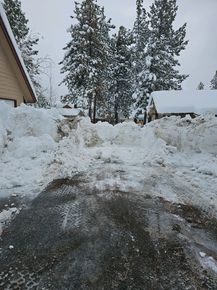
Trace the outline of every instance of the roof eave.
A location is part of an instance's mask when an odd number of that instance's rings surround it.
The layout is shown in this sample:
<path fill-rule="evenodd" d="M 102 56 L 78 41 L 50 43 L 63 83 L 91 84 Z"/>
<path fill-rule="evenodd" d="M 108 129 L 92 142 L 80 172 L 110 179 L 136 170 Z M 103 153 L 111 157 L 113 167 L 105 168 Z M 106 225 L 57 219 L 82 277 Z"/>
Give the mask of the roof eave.
<path fill-rule="evenodd" d="M 2 17 L 0 14 L 0 25 L 2 28 L 4 34 L 6 38 L 14 56 L 18 66 L 20 70 L 24 80 L 32 98 L 32 101 L 28 101 L 26 100 L 27 103 L 36 103 L 37 101 L 36 95 L 32 86 L 29 81 L 25 71 L 21 62 L 11 39 L 4 22 Z"/>

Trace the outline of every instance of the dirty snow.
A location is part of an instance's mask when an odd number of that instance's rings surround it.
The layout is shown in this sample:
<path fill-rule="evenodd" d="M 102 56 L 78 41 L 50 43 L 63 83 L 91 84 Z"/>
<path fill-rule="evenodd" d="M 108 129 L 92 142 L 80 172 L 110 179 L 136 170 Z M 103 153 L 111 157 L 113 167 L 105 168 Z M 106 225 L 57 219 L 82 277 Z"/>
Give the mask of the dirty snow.
<path fill-rule="evenodd" d="M 18 108 L 14 109 L 2 103 L 0 107 L 0 162 L 1 166 L 0 183 L 0 196 L 5 197 L 15 194 L 33 197 L 40 193 L 53 179 L 71 177 L 78 173 L 85 174 L 88 181 L 88 186 L 100 189 L 114 188 L 125 191 L 133 191 L 160 196 L 173 202 L 193 204 L 200 207 L 209 214 L 216 216 L 217 199 L 217 118 L 211 115 L 205 115 L 192 120 L 189 116 L 185 118 L 171 117 L 155 121 L 142 128 L 132 122 L 127 122 L 113 126 L 107 123 L 91 124 L 88 118 L 78 117 L 73 123 L 62 117 L 56 109 L 37 109 L 23 105 Z"/>
<path fill-rule="evenodd" d="M 11 207 L 13 208 L 4 209 L 4 210 L 0 212 L 0 237 L 3 231 L 3 229 L 8 222 L 13 219 L 14 216 L 18 213 L 19 213 L 19 210 L 15 207 Z"/>
<path fill-rule="evenodd" d="M 207 257 L 205 256 L 204 258 L 203 256 L 201 260 L 200 258 L 201 265 L 205 268 L 207 268 L 211 270 L 216 273 L 217 273 L 217 261 L 212 257 L 211 256 Z"/>

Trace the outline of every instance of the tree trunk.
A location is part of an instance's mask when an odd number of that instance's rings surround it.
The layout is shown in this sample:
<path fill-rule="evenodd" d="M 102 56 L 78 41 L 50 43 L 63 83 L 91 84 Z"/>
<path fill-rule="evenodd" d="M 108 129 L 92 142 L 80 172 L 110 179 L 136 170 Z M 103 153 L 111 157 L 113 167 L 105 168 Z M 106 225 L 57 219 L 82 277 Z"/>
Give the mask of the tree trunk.
<path fill-rule="evenodd" d="M 118 124 L 119 120 L 118 115 L 118 110 L 117 99 L 115 98 L 114 113 L 115 124 Z"/>
<path fill-rule="evenodd" d="M 91 120 L 92 122 L 92 98 L 89 98 L 88 105 L 89 109 L 88 107 L 88 113 L 89 117 Z"/>
<path fill-rule="evenodd" d="M 94 96 L 93 107 L 93 118 L 92 122 L 95 123 L 96 123 L 96 105 L 97 99 L 97 95 L 95 92 Z"/>
<path fill-rule="evenodd" d="M 147 120 L 147 110 L 145 108 L 144 115 L 144 122 L 143 120 L 144 126 L 146 124 Z"/>

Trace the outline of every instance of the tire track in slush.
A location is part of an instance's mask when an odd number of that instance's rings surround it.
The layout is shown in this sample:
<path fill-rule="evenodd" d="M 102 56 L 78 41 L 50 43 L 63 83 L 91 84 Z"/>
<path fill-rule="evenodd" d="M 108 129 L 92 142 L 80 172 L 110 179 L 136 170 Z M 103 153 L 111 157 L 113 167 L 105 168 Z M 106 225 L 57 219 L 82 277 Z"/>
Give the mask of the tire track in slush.
<path fill-rule="evenodd" d="M 142 192 L 126 191 L 121 191 L 120 187 L 102 190 L 88 186 L 92 181 L 91 174 L 76 176 L 70 180 L 59 180 L 55 181 L 33 201 L 29 207 L 21 211 L 4 232 L 2 237 L 0 259 L 0 289 L 51 289 L 55 290 L 76 289 L 98 290 L 105 289 L 144 289 L 216 289 L 217 282 L 216 273 L 202 265 L 199 255 L 200 251 L 217 260 L 217 223 L 214 218 L 209 219 L 198 209 L 193 206 L 173 203 L 152 195 L 149 183 Z M 126 178 L 122 169 L 118 178 Z M 103 172 L 108 172 L 105 167 L 100 173 L 103 180 Z M 13 245 L 14 249 L 10 250 L 8 245 Z"/>

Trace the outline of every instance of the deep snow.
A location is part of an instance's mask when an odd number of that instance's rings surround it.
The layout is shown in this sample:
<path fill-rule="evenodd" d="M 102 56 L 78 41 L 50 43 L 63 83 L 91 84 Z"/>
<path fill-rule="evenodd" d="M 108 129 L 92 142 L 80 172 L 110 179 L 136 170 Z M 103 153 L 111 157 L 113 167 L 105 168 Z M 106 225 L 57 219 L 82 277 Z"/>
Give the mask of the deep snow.
<path fill-rule="evenodd" d="M 168 200 L 180 203 L 189 203 L 200 207 L 205 210 L 208 214 L 216 216 L 217 202 L 217 118 L 210 115 L 205 115 L 192 120 L 189 116 L 185 118 L 171 117 L 155 121 L 142 128 L 132 122 L 127 122 L 114 126 L 104 123 L 91 124 L 89 119 L 78 117 L 72 124 L 60 115 L 56 109 L 37 109 L 23 105 L 18 108 L 14 109 L 3 103 L 0 106 L 0 197 L 5 197 L 15 194 L 24 196 L 35 197 L 54 179 L 71 177 L 77 173 L 81 172 L 91 177 L 92 183 L 87 186 L 105 189 L 117 188 L 128 191 L 132 189 L 137 192 L 144 191 L 144 186 L 149 188 L 151 194 L 163 197 Z M 118 170 L 124 173 L 124 179 L 113 173 Z M 99 175 L 100 171 L 106 173 L 106 178 L 100 179 Z"/>

